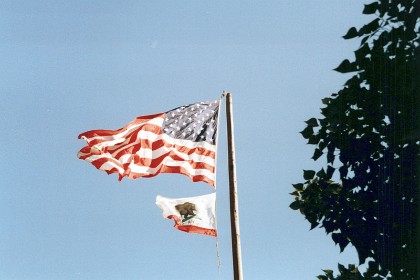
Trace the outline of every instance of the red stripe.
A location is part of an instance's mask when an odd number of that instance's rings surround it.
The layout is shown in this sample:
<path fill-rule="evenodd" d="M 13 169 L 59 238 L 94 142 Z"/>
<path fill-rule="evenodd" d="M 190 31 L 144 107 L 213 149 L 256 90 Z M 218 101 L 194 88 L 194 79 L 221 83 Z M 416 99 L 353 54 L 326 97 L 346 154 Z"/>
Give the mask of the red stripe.
<path fill-rule="evenodd" d="M 159 166 L 162 162 L 169 154 L 169 152 L 168 152 L 155 159 L 143 158 L 138 157 L 138 159 L 134 161 L 134 164 L 143 166 L 147 166 L 153 168 L 155 168 Z M 145 164 L 140 164 L 143 162 Z"/>
<path fill-rule="evenodd" d="M 83 148 L 79 151 L 79 152 L 77 156 L 79 157 L 77 158 L 84 160 L 92 155 L 94 155 L 94 152 L 92 148 L 88 146 L 87 146 Z M 97 153 L 100 154 L 100 153 L 101 152 Z"/>
<path fill-rule="evenodd" d="M 122 164 L 118 161 L 117 160 L 104 157 L 95 160 L 91 162 L 97 169 L 100 169 L 108 172 L 110 170 L 101 169 L 102 165 L 108 162 L 111 162 L 118 166 L 124 169 L 123 164 Z M 114 167 L 111 169 L 115 169 L 116 171 L 108 173 L 108 174 L 118 172 L 116 173 L 120 172 L 115 168 Z"/>
<path fill-rule="evenodd" d="M 117 145 L 115 146 L 119 146 L 122 145 L 134 135 L 135 135 L 135 137 L 131 139 L 134 141 L 129 141 L 129 142 L 125 144 L 129 144 L 135 141 L 137 136 L 137 133 L 141 131 L 146 131 L 154 133 L 158 135 L 162 133 L 161 127 L 157 125 L 153 124 L 145 123 L 144 124 L 140 126 L 136 129 L 128 133 L 124 136 L 125 141 L 124 142 Z M 79 139 L 80 138 L 84 135 L 87 139 L 88 143 L 91 145 L 96 145 L 96 144 L 108 141 L 109 140 L 97 139 L 93 139 L 91 138 L 98 137 L 102 137 L 113 136 L 118 134 L 122 132 L 117 130 L 113 131 L 114 130 L 110 130 L 107 132 L 115 132 L 111 134 L 107 133 L 103 133 L 107 131 L 101 130 L 94 130 L 87 133 L 89 133 L 95 134 L 93 136 L 89 137 L 88 137 L 83 134 L 79 135 Z M 130 126 L 127 125 L 124 130 L 127 130 L 132 124 L 128 125 Z"/>
<path fill-rule="evenodd" d="M 176 228 L 179 230 L 189 233 L 203 234 L 206 235 L 213 236 L 217 236 L 217 230 L 214 229 L 204 228 L 192 225 L 181 225 L 177 216 L 171 215 L 166 218 L 171 219 L 173 219 L 175 223 L 174 226 Z"/>
<path fill-rule="evenodd" d="M 111 136 L 122 132 L 127 130 L 130 126 L 138 124 L 145 123 L 150 120 L 156 118 L 160 117 L 164 118 L 166 114 L 162 113 L 158 113 L 160 114 L 156 114 L 138 117 L 123 127 L 119 129 L 115 130 L 103 130 L 101 129 L 97 130 L 93 130 L 85 132 L 79 135 L 78 137 L 80 140 L 83 136 L 89 139 L 98 136 Z"/>
<path fill-rule="evenodd" d="M 122 156 L 128 153 L 135 153 L 139 151 L 141 147 L 142 148 L 149 149 L 153 149 L 153 144 L 155 143 L 148 139 L 142 139 L 137 143 L 135 144 L 125 148 L 126 149 L 121 149 L 121 148 L 130 144 L 130 143 L 124 143 L 121 145 L 116 145 L 114 151 L 118 150 L 118 153 L 113 153 L 112 156 L 119 159 Z M 131 142 L 132 143 L 136 141 L 135 140 Z"/>
<path fill-rule="evenodd" d="M 205 182 L 209 184 L 213 187 L 215 186 L 214 181 L 203 175 L 196 175 L 194 176 L 190 174 L 187 170 L 182 167 L 178 166 L 172 167 L 174 166 L 163 166 L 160 172 L 163 173 L 178 173 L 183 174 L 187 176 L 194 182 L 198 182 L 200 181 Z"/>
<path fill-rule="evenodd" d="M 159 170 L 159 171 L 153 174 L 151 174 L 137 173 L 130 170 L 123 175 L 122 177 L 126 176 L 131 179 L 136 179 L 141 177 L 148 178 L 157 176 L 160 173 L 176 173 L 185 175 L 190 178 L 193 182 L 203 182 L 207 183 L 213 187 L 215 186 L 214 181 L 203 175 L 194 175 L 196 176 L 191 175 L 188 171 L 181 167 L 170 167 L 163 165 Z"/>
<path fill-rule="evenodd" d="M 206 169 L 212 172 L 214 172 L 214 166 L 208 164 L 204 162 L 197 162 L 193 160 L 185 160 L 173 153 L 171 153 L 167 156 L 169 157 L 175 161 L 184 162 L 188 163 L 191 166 L 195 169 Z M 154 162 L 153 160 L 152 165 Z"/>
<path fill-rule="evenodd" d="M 153 168 L 158 167 L 166 157 L 170 157 L 176 161 L 180 161 L 189 163 L 194 169 L 206 169 L 214 173 L 214 166 L 207 164 L 203 162 L 196 162 L 192 160 L 185 160 L 181 157 L 177 155 L 172 151 L 168 151 L 167 153 L 163 154 L 159 157 L 154 159 L 140 157 L 138 154 L 135 154 L 140 148 L 150 148 L 154 146 L 156 142 L 160 142 L 155 146 L 159 146 L 157 147 L 163 146 L 170 147 L 170 145 L 161 140 L 151 143 L 149 140 L 145 139 L 141 141 L 140 145 L 134 145 L 122 150 L 117 154 L 113 156 L 117 159 L 126 154 L 134 154 L 133 163 L 140 166 L 147 166 Z M 193 152 L 199 148 L 189 149 L 189 154 L 195 153 Z M 208 153 L 214 156 L 214 152 Z M 204 152 L 202 148 L 200 148 L 201 152 Z"/>
<path fill-rule="evenodd" d="M 190 155 L 193 153 L 200 155 L 209 156 L 207 157 L 215 158 L 215 152 L 214 152 L 203 147 L 201 147 L 189 148 L 185 146 L 173 145 L 177 150 L 183 153 Z"/>
<path fill-rule="evenodd" d="M 185 175 L 189 177 L 193 182 L 197 182 L 201 181 L 209 184 L 214 187 L 214 181 L 203 175 L 192 175 L 184 168 L 180 166 L 169 166 L 163 165 L 152 174 L 144 173 L 140 173 L 134 172 L 128 167 L 130 163 L 122 164 L 118 161 L 114 159 L 104 157 L 90 162 L 98 169 L 106 171 L 108 174 L 117 173 L 120 175 L 119 180 L 126 176 L 132 179 L 136 179 L 140 177 L 153 177 L 161 173 L 177 173 Z M 118 169 L 114 167 L 110 170 L 102 169 L 102 165 L 109 161 L 114 163 L 125 170 L 124 174 L 120 174 Z M 200 167 L 207 167 L 208 165 L 202 163 L 198 163 L 191 161 L 187 162 L 195 168 L 193 169 L 206 169 L 212 172 L 216 169 L 212 166 L 208 168 L 197 168 Z M 164 160 L 165 156 L 159 157 L 161 158 L 156 159 L 149 165 L 148 159 L 143 159 L 144 166 L 148 166 L 153 165 L 150 167 L 155 168 Z"/>
<path fill-rule="evenodd" d="M 207 235 L 212 236 L 217 236 L 217 231 L 214 229 L 201 228 L 201 227 L 189 225 L 190 226 L 185 226 L 179 225 L 181 226 L 175 226 L 177 229 L 185 232 L 192 233 Z"/>
<path fill-rule="evenodd" d="M 115 154 L 111 154 L 116 158 L 119 158 L 125 154 L 130 153 L 134 153 L 140 150 L 140 148 L 156 150 L 162 147 L 173 148 L 173 149 L 185 154 L 190 155 L 194 153 L 205 156 L 210 157 L 214 159 L 215 157 L 215 152 L 206 149 L 202 147 L 188 148 L 185 146 L 174 145 L 166 142 L 165 140 L 161 139 L 152 142 L 148 139 L 140 139 L 139 143 L 122 150 Z M 108 149 L 109 152 L 115 151 L 121 149 L 123 146 L 128 145 L 136 141 L 135 137 L 134 140 L 129 142 L 125 141 L 126 142 L 116 145 L 112 150 Z M 90 147 L 95 144 L 89 143 Z"/>

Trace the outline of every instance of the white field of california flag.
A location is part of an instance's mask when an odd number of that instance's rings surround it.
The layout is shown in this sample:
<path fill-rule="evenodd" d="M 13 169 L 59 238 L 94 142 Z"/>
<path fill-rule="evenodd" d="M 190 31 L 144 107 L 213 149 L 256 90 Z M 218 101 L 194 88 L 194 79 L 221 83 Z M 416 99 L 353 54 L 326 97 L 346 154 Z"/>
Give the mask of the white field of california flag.
<path fill-rule="evenodd" d="M 156 198 L 156 205 L 162 209 L 164 218 L 169 219 L 173 219 L 175 223 L 174 227 L 179 230 L 191 233 L 195 233 L 213 236 L 217 236 L 215 207 L 216 205 L 216 193 L 206 195 L 184 198 L 175 198 L 177 199 L 163 197 L 159 195 Z"/>

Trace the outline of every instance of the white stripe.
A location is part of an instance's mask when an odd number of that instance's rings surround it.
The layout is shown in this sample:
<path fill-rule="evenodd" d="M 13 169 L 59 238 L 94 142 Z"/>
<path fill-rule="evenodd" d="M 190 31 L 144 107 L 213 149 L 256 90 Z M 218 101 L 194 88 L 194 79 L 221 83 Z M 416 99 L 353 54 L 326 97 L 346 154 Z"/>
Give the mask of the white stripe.
<path fill-rule="evenodd" d="M 174 167 L 178 166 L 182 167 L 188 171 L 188 173 L 194 176 L 199 175 L 203 175 L 212 180 L 214 180 L 215 176 L 214 173 L 207 169 L 194 169 L 188 162 L 182 161 L 175 161 L 169 158 L 171 160 L 165 161 L 164 165 L 168 166 L 169 167 Z"/>
<path fill-rule="evenodd" d="M 155 133 L 142 130 L 140 130 L 137 134 L 136 140 L 134 142 L 127 144 L 120 144 L 121 147 L 118 149 L 112 152 L 113 155 L 115 155 L 119 153 L 120 151 L 128 148 L 133 146 L 140 145 L 142 139 L 143 140 L 147 140 L 152 142 L 153 143 L 161 139 L 161 134 L 155 134 Z M 125 141 L 128 141 L 128 139 L 124 139 Z M 96 147 L 98 145 L 93 145 Z M 97 144 L 99 145 L 100 144 L 102 143 Z"/>
<path fill-rule="evenodd" d="M 116 168 L 120 174 L 123 174 L 124 173 L 124 169 L 114 163 L 110 161 L 105 162 L 103 165 L 101 165 L 99 169 L 102 170 L 111 170 L 112 168 Z"/>
<path fill-rule="evenodd" d="M 188 162 L 182 161 L 176 161 L 169 157 L 167 157 L 158 167 L 153 168 L 146 166 L 142 166 L 132 163 L 129 167 L 133 172 L 143 174 L 155 174 L 160 169 L 163 164 L 163 166 L 174 167 L 179 166 L 184 168 L 191 176 L 203 175 L 211 180 L 215 180 L 215 174 L 207 169 L 194 169 Z M 110 170 L 114 168 L 118 169 L 119 173 L 122 174 L 124 173 L 124 169 L 119 166 L 111 161 L 107 161 L 98 168 L 101 170 Z M 106 158 L 110 159 L 113 158 L 106 154 L 100 155 L 93 155 L 85 159 L 86 161 L 91 162 L 99 159 Z"/>
<path fill-rule="evenodd" d="M 99 167 L 99 169 L 104 170 L 109 170 L 115 167 L 116 168 L 118 169 L 120 173 L 123 173 L 124 171 L 125 170 L 113 162 L 111 161 L 107 161 Z M 102 154 L 100 155 L 92 155 L 86 158 L 85 161 L 87 161 L 91 163 L 96 160 L 104 158 L 110 159 L 114 159 L 108 154 Z"/>
<path fill-rule="evenodd" d="M 101 150 L 106 147 L 118 146 L 124 146 L 124 144 L 123 143 L 127 140 L 124 138 L 117 138 L 119 139 L 110 140 L 103 142 L 101 142 L 97 144 L 92 146 L 93 147 L 99 149 L 97 150 Z"/>
<path fill-rule="evenodd" d="M 89 138 L 85 136 L 82 136 L 82 140 L 83 139 L 87 141 L 90 142 L 94 140 L 109 141 L 111 141 L 115 139 L 124 139 L 124 136 L 133 131 L 144 125 L 144 123 L 139 123 L 141 124 L 136 124 L 130 125 L 128 129 L 124 131 L 117 134 L 106 136 L 96 136 Z"/>
<path fill-rule="evenodd" d="M 163 140 L 169 144 L 177 145 L 180 146 L 184 146 L 190 149 L 195 149 L 193 148 L 201 147 L 211 151 L 216 152 L 216 145 L 211 144 L 203 141 L 201 142 L 195 142 L 190 140 L 182 139 L 175 139 L 164 133 L 162 134 L 156 134 L 152 132 L 143 130 L 140 130 L 137 136 L 137 137 L 136 141 L 128 145 L 130 146 L 140 142 L 141 139 L 146 140 L 152 141 L 154 142 L 162 139 Z"/>
<path fill-rule="evenodd" d="M 142 140 L 148 140 L 154 142 L 161 140 L 161 139 L 169 144 L 174 144 L 178 146 L 184 146 L 189 149 L 193 149 L 198 147 L 206 149 L 215 152 L 216 146 L 210 144 L 206 142 L 195 142 L 188 140 L 174 139 L 165 134 L 158 135 L 148 131 L 140 131 L 137 136 L 137 140 L 135 142 L 125 145 L 120 145 L 122 147 L 112 152 L 112 156 L 118 154 L 121 150 L 126 149 L 132 146 L 139 145 Z M 170 148 L 163 146 L 158 149 L 153 151 L 148 148 L 141 148 L 137 153 L 141 158 L 145 158 L 154 159 L 159 157 L 167 153 L 171 150 L 182 158 L 186 160 L 192 160 L 200 162 L 205 162 L 209 164 L 214 165 L 214 159 L 210 157 L 194 153 L 190 155 L 183 153 L 178 150 L 174 148 Z M 109 146 L 105 143 L 100 143 L 91 147 L 99 149 L 98 145 L 99 146 Z M 129 155 L 125 155 L 119 158 L 120 162 L 126 163 L 127 161 L 123 159 Z"/>
<path fill-rule="evenodd" d="M 216 165 L 215 164 L 215 159 L 211 157 L 202 155 L 195 153 L 189 155 L 184 153 L 182 153 L 175 149 L 172 149 L 173 153 L 185 160 L 188 161 L 200 162 L 208 164 L 212 166 Z"/>
<path fill-rule="evenodd" d="M 169 144 L 180 146 L 184 146 L 189 149 L 193 149 L 199 147 L 200 147 L 213 152 L 216 152 L 216 146 L 205 142 L 194 142 L 190 140 L 180 139 L 175 139 L 165 134 L 156 134 L 152 132 L 141 130 L 137 135 L 136 141 L 129 144 L 124 145 L 123 143 L 128 140 L 124 138 L 106 142 L 102 142 L 92 146 L 93 147 L 99 150 L 103 149 L 104 147 L 108 147 L 113 146 L 116 144 L 122 147 L 112 152 L 113 156 L 117 154 L 122 150 L 132 146 L 139 145 L 142 140 L 148 140 L 154 142 L 161 140 L 161 139 Z"/>
<path fill-rule="evenodd" d="M 140 156 L 140 158 L 147 158 L 152 160 L 153 158 L 157 158 L 164 154 L 168 152 L 168 150 L 166 147 L 162 147 L 157 150 L 153 151 L 152 149 L 144 148 L 140 148 L 140 149 L 136 154 Z"/>
<path fill-rule="evenodd" d="M 90 163 L 98 159 L 105 158 L 114 159 L 107 154 L 102 154 L 100 155 L 92 155 L 84 159 L 86 161 L 90 162 Z"/>
<path fill-rule="evenodd" d="M 152 160 L 160 157 L 170 152 L 171 152 L 180 157 L 186 161 L 191 161 L 205 163 L 211 166 L 215 167 L 215 160 L 211 157 L 197 154 L 193 153 L 189 155 L 178 151 L 174 148 L 162 147 L 154 151 L 150 149 L 145 149 L 141 148 L 136 154 L 140 156 L 140 158 L 148 159 Z M 92 155 L 86 158 L 85 161 L 91 162 L 101 158 L 113 159 L 120 162 L 121 164 L 130 163 L 133 157 L 133 154 L 125 154 L 119 158 L 114 158 L 110 153 L 104 153 L 99 155 Z"/>
<path fill-rule="evenodd" d="M 161 127 L 163 123 L 164 119 L 161 117 L 157 117 L 145 122 L 128 125 L 130 126 L 123 127 L 128 129 L 124 131 L 117 134 L 112 135 L 108 136 L 97 136 L 89 138 L 88 138 L 84 136 L 81 138 L 89 142 L 94 141 L 92 140 L 110 141 L 121 138 L 125 139 L 125 136 L 133 131 L 146 124 L 153 124 Z"/>
<path fill-rule="evenodd" d="M 114 159 L 118 161 L 122 164 L 128 163 L 131 162 L 132 158 L 133 158 L 133 154 L 126 154 L 122 156 L 119 159 L 115 158 Z"/>
<path fill-rule="evenodd" d="M 165 159 L 164 163 L 159 165 L 155 168 L 151 168 L 146 166 L 142 166 L 136 165 L 134 163 L 129 166 L 132 172 L 143 174 L 154 174 L 160 169 L 162 165 L 170 167 L 174 167 L 178 166 L 182 167 L 192 176 L 202 175 L 210 179 L 210 180 L 214 180 L 215 176 L 215 174 L 210 171 L 206 169 L 194 169 L 189 163 L 184 161 L 180 162 L 181 161 L 175 161 L 169 158 L 167 158 L 168 160 Z"/>
<path fill-rule="evenodd" d="M 193 149 L 199 147 L 206 148 L 204 149 L 209 150 L 213 152 L 216 152 L 216 146 L 209 143 L 203 141 L 201 142 L 195 142 L 190 140 L 180 139 L 175 139 L 169 136 L 170 135 L 163 134 L 162 137 L 162 139 L 171 144 L 177 145 L 180 146 L 184 146 L 190 149 Z"/>
<path fill-rule="evenodd" d="M 137 154 L 142 158 L 146 158 L 152 160 L 160 157 L 170 152 L 178 156 L 184 160 L 189 161 L 200 162 L 208 164 L 212 166 L 216 165 L 215 164 L 215 159 L 211 157 L 195 153 L 189 154 L 183 153 L 175 149 L 175 148 L 162 147 L 156 150 L 146 149 L 141 148 L 136 154 Z M 125 159 L 127 155 L 125 155 L 119 159 L 120 161 L 126 163 L 127 161 L 123 161 L 121 160 L 124 156 Z"/>

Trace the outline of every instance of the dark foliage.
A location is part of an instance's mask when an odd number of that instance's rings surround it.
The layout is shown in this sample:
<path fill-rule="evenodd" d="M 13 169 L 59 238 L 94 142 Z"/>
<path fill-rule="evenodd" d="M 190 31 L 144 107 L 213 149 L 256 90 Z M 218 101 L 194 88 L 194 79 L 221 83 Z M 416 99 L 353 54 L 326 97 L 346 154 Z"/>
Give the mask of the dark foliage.
<path fill-rule="evenodd" d="M 419 50 L 419 6 L 415 0 L 407 1 L 375 1 L 365 6 L 362 13 L 376 16 L 374 20 L 360 28 L 351 27 L 342 38 L 347 39 L 359 38 L 361 42 L 353 61 L 345 59 L 335 70 L 341 73 L 354 73 L 341 90 L 322 100 L 324 106 L 321 110 L 323 118 L 312 118 L 306 121 L 306 127 L 301 133 L 308 143 L 315 146 L 313 160 L 326 159 L 325 167 L 318 171 L 304 170 L 303 177 L 305 181 L 294 186 L 295 201 L 289 206 L 294 210 L 299 210 L 311 224 L 311 229 L 322 226 L 343 252 L 349 242 L 357 249 L 360 264 L 365 263 L 367 258 L 374 259 L 368 263 L 368 271 L 362 275 L 353 264 L 346 268 L 339 264 L 339 275 L 334 278 L 331 270 L 325 270 L 325 275 L 319 275 L 318 279 L 382 279 L 386 277 L 396 279 L 420 279 L 418 275 L 418 197 L 420 139 L 418 85 L 417 81 L 420 77 L 420 70 L 417 59 Z"/>

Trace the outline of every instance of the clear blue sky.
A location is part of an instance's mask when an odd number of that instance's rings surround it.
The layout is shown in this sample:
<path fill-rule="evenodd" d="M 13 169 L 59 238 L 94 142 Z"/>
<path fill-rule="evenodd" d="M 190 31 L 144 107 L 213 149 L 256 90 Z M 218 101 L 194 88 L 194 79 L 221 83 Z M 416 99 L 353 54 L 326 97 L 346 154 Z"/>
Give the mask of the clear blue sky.
<path fill-rule="evenodd" d="M 108 175 L 75 156 L 86 143 L 77 139 L 78 134 L 91 129 L 118 129 L 137 116 L 162 112 L 185 104 L 219 98 L 223 89 L 233 94 L 241 240 L 244 279 L 313 279 L 325 269 L 336 269 L 338 263 L 357 263 L 357 254 L 352 246 L 340 255 L 339 249 L 321 228 L 309 231 L 310 226 L 300 213 L 287 207 L 293 200 L 291 183 L 302 182 L 302 170 L 321 166 L 311 160 L 314 147 L 307 145 L 299 133 L 305 126 L 304 121 L 314 116 L 320 116 L 321 99 L 340 89 L 348 77 L 332 70 L 345 58 L 352 58 L 358 42 L 341 39 L 349 28 L 367 23 L 370 18 L 362 15 L 364 1 L 130 1 L 34 1 L 4 0 L 0 8 L 0 151 L 0 279 L 123 279 L 232 279 L 228 194 L 225 110 L 223 105 L 219 134 L 217 185 L 219 248 L 222 265 L 218 274 L 215 241 L 212 237 L 188 234 L 173 229 L 173 221 L 164 220 L 155 202 L 155 196 L 180 197 L 202 195 L 212 192 L 212 188 L 203 183 L 192 183 L 185 175 L 163 174 L 154 178 L 117 181 L 117 175 Z"/>

